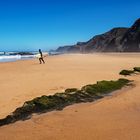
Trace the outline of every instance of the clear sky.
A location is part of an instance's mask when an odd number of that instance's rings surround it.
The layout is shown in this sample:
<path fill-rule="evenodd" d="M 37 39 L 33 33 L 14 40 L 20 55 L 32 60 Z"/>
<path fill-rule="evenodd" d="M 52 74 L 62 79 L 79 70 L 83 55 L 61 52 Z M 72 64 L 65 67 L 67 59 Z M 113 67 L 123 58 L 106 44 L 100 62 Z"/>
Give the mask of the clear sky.
<path fill-rule="evenodd" d="M 140 0 L 0 0 L 0 50 L 3 51 L 11 50 L 9 51 L 18 50 L 38 50 L 38 48 L 45 50 L 54 49 L 62 45 L 69 45 L 74 44 L 79 41 L 86 41 L 95 35 L 103 33 L 109 30 L 114 27 L 127 27 L 131 26 L 136 19 L 140 17 Z"/>

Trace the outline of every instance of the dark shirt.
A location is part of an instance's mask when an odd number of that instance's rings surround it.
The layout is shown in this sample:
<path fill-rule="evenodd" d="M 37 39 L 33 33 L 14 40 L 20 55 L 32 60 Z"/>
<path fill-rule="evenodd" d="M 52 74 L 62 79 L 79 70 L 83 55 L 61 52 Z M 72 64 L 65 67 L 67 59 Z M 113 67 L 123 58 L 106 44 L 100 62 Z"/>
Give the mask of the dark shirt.
<path fill-rule="evenodd" d="M 43 56 L 43 55 L 41 51 L 39 52 L 41 56 L 42 58 Z"/>

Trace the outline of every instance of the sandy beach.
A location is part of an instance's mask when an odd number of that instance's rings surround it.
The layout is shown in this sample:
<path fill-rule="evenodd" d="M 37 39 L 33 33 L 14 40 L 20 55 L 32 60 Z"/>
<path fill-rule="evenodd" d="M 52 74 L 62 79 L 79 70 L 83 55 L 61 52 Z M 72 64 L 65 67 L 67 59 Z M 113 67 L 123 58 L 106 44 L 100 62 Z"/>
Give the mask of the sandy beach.
<path fill-rule="evenodd" d="M 140 90 L 140 75 L 134 75 L 126 78 L 133 79 L 136 87 L 121 90 L 116 92 L 113 96 L 107 97 L 96 102 L 90 103 L 72 105 L 61 111 L 55 111 L 39 115 L 34 115 L 31 120 L 17 122 L 6 126 L 0 127 L 0 140 L 10 140 L 11 138 L 14 140 L 28 140 L 32 139 L 37 140 L 43 140 L 47 139 L 54 140 L 121 140 L 136 140 L 140 139 L 139 129 L 140 129 Z M 0 118 L 5 117 L 26 101 L 42 95 L 48 95 L 63 91 L 68 88 L 79 88 L 85 85 L 94 83 L 101 80 L 115 80 L 122 77 L 118 73 L 123 69 L 131 69 L 136 66 L 140 66 L 140 53 L 120 53 L 106 53 L 104 54 L 75 54 L 51 56 L 45 58 L 46 64 L 40 65 L 37 59 L 5 63 L 0 63 Z"/>

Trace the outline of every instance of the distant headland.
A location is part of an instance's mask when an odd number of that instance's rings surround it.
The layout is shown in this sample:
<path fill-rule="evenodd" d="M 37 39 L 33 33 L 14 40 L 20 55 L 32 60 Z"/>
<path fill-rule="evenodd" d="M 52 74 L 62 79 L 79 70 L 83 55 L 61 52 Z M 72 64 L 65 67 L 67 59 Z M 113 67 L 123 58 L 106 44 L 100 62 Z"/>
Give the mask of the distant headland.
<path fill-rule="evenodd" d="M 140 52 L 140 18 L 135 21 L 135 22 L 130 28 L 122 27 L 114 28 L 107 32 L 103 34 L 95 36 L 93 38 L 86 42 L 78 42 L 78 43 L 74 45 L 62 46 L 57 49 L 56 52 L 67 53 L 84 53 L 101 52 Z"/>

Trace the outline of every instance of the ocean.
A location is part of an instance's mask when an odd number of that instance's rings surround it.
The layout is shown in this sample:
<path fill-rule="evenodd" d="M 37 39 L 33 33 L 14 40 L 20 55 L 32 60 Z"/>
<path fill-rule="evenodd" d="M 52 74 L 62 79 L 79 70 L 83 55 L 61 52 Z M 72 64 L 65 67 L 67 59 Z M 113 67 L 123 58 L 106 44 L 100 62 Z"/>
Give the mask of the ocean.
<path fill-rule="evenodd" d="M 38 54 L 38 52 L 0 52 L 0 63 L 5 62 L 11 62 L 21 60 L 26 60 L 36 58 L 36 54 Z M 50 56 L 55 55 L 59 55 L 62 53 L 56 52 L 43 52 L 44 57 L 46 55 L 52 55 Z"/>
<path fill-rule="evenodd" d="M 0 62 L 11 62 L 21 60 L 32 59 L 36 57 L 34 56 L 38 53 L 34 52 L 30 52 L 32 53 L 32 55 L 28 55 L 24 54 L 26 55 L 21 55 L 15 52 L 0 52 Z"/>

